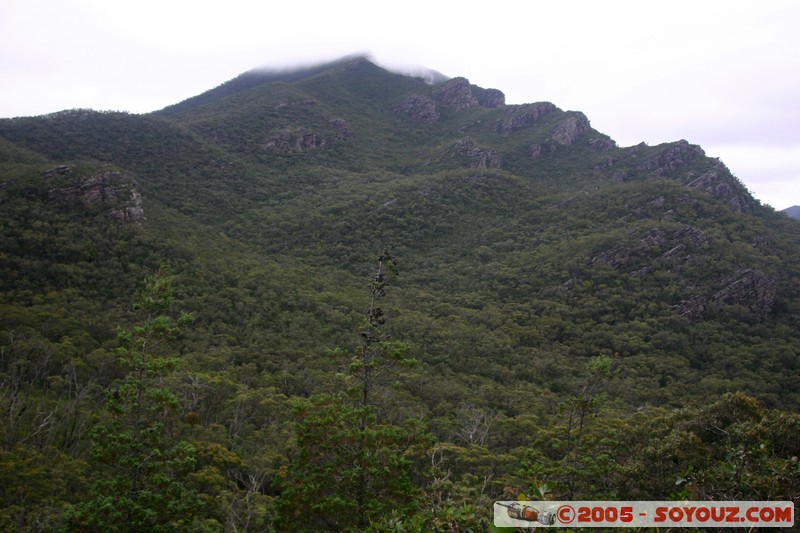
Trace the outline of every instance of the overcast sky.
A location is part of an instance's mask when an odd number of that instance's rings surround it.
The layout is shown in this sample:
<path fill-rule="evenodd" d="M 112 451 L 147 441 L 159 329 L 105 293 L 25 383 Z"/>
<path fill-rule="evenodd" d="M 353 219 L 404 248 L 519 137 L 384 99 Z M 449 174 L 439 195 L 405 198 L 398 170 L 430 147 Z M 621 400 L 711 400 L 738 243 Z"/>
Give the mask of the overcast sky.
<path fill-rule="evenodd" d="M 547 100 L 563 109 L 584 111 L 594 127 L 626 147 L 644 141 L 651 145 L 683 139 L 702 146 L 708 155 L 720 158 L 760 201 L 781 210 L 800 201 L 800 0 L 616 0 L 490 1 L 404 0 L 400 2 L 341 0 L 262 1 L 232 0 L 0 0 L 0 117 L 38 115 L 75 107 L 147 113 L 186 99 L 258 66 L 282 67 L 334 59 L 347 54 L 367 53 L 386 66 L 424 66 L 451 76 L 463 76 L 479 86 L 501 89 L 511 105 Z"/>

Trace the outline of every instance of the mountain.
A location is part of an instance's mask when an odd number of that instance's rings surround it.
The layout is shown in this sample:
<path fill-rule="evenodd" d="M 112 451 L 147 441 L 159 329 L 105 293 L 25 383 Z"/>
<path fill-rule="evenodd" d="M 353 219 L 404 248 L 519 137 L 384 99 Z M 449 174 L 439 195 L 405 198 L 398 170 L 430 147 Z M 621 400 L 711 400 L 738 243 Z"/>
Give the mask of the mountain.
<path fill-rule="evenodd" d="M 794 218 L 800 218 L 800 206 L 793 206 L 786 209 L 782 210 L 782 212 L 787 214 L 789 217 Z"/>
<path fill-rule="evenodd" d="M 680 473 L 703 498 L 789 499 L 793 473 L 762 492 L 722 472 L 721 463 L 757 478 L 787 468 L 796 449 L 800 331 L 800 250 L 795 222 L 756 201 L 722 163 L 687 141 L 623 147 L 592 127 L 588 117 L 546 101 L 507 106 L 501 90 L 477 87 L 464 78 L 414 77 L 385 70 L 363 57 L 349 57 L 332 63 L 282 72 L 255 70 L 151 115 L 71 110 L 44 116 L 0 120 L 0 280 L 0 349 L 5 387 L 2 435 L 7 459 L 22 480 L 31 461 L 56 449 L 45 476 L 81 485 L 44 511 L 36 497 L 20 497 L 15 529 L 43 511 L 55 524 L 92 525 L 86 476 L 101 484 L 123 454 L 98 453 L 98 446 L 131 441 L 103 440 L 121 411 L 103 411 L 127 390 L 120 383 L 170 386 L 171 408 L 182 416 L 157 425 L 192 444 L 198 471 L 173 479 L 183 489 L 162 494 L 201 494 L 214 523 L 248 519 L 279 526 L 300 500 L 330 502 L 329 516 L 365 518 L 362 490 L 343 507 L 317 483 L 293 477 L 310 441 L 335 438 L 331 424 L 355 420 L 329 402 L 352 403 L 345 391 L 358 386 L 348 372 L 371 367 L 332 356 L 357 353 L 374 340 L 385 353 L 405 352 L 417 365 L 387 365 L 375 383 L 374 420 L 397 431 L 419 420 L 435 448 L 416 465 L 422 474 L 406 480 L 404 497 L 387 493 L 383 501 L 408 521 L 423 495 L 436 501 L 434 514 L 415 517 L 430 530 L 461 504 L 477 506 L 469 521 L 486 520 L 486 499 L 552 489 L 558 497 L 668 499 Z M 173 306 L 197 317 L 177 338 L 179 360 L 138 367 L 119 358 L 127 337 L 116 332 L 144 319 L 149 304 L 129 305 L 142 290 L 142 280 L 161 271 L 174 285 Z M 400 273 L 375 291 L 375 259 L 388 250 Z M 413 459 L 409 453 L 391 460 L 394 469 Z"/>

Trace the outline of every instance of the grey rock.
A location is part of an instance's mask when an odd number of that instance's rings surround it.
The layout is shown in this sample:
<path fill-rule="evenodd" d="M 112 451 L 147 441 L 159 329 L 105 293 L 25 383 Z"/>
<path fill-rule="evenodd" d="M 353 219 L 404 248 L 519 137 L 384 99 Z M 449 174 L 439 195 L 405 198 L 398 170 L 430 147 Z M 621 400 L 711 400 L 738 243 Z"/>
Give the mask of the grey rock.
<path fill-rule="evenodd" d="M 440 119 L 440 114 L 437 109 L 436 104 L 432 99 L 426 96 L 417 94 L 413 94 L 408 97 L 399 104 L 393 107 L 393 112 L 397 114 L 405 115 L 413 120 L 426 123 L 432 123 Z"/>
<path fill-rule="evenodd" d="M 494 150 L 484 148 L 476 147 L 473 141 L 470 137 L 465 137 L 454 144 L 451 150 L 451 157 L 462 157 L 467 159 L 469 168 L 500 168 L 503 162 L 501 154 Z"/>
<path fill-rule="evenodd" d="M 72 199 L 78 199 L 87 205 L 110 204 L 111 208 L 108 213 L 113 220 L 122 223 L 139 223 L 145 220 L 142 198 L 134 179 L 127 175 L 117 171 L 105 171 L 91 176 L 77 178 L 68 186 L 51 190 L 49 194 L 51 200 L 62 201 L 68 201 Z"/>

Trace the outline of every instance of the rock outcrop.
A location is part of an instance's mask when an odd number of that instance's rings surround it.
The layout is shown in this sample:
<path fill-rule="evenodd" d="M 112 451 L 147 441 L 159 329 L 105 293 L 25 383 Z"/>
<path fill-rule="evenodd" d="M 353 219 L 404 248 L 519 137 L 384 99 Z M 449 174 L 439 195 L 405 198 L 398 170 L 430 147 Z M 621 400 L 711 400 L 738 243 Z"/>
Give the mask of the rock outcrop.
<path fill-rule="evenodd" d="M 772 311 L 777 291 L 777 280 L 758 270 L 744 269 L 720 281 L 721 288 L 712 295 L 707 297 L 701 296 L 693 296 L 672 309 L 677 313 L 692 320 L 701 318 L 707 311 L 709 305 L 737 305 L 747 308 L 751 313 L 763 317 L 767 315 Z"/>
<path fill-rule="evenodd" d="M 433 90 L 432 95 L 434 99 L 437 103 L 454 111 L 460 111 L 475 106 L 479 105 L 478 98 L 473 94 L 471 86 L 468 80 L 462 77 L 457 77 L 449 80 Z"/>
<path fill-rule="evenodd" d="M 478 100 L 478 104 L 482 107 L 489 108 L 498 108 L 505 105 L 505 96 L 503 92 L 497 89 L 484 89 L 473 85 L 471 87 L 475 95 Z"/>
<path fill-rule="evenodd" d="M 393 112 L 396 114 L 404 115 L 413 120 L 426 123 L 432 123 L 440 119 L 440 114 L 437 109 L 434 101 L 430 98 L 426 96 L 417 94 L 413 94 L 408 97 L 399 104 L 393 107 Z"/>
<path fill-rule="evenodd" d="M 466 159 L 470 168 L 500 168 L 502 165 L 502 156 L 497 151 L 485 148 L 476 147 L 474 141 L 469 137 L 465 137 L 454 144 L 451 150 L 451 157 L 464 158 Z"/>
<path fill-rule="evenodd" d="M 276 152 L 282 154 L 287 154 L 320 148 L 324 148 L 327 144 L 327 140 L 322 136 L 308 131 L 304 128 L 299 128 L 292 130 L 286 130 L 275 134 L 269 137 L 262 145 L 264 149 Z"/>
<path fill-rule="evenodd" d="M 313 99 L 303 99 L 305 100 L 282 102 L 275 105 L 274 108 L 275 110 L 279 110 L 292 107 L 307 106 L 315 106 L 317 103 L 317 101 Z"/>
<path fill-rule="evenodd" d="M 772 310 L 777 290 L 777 280 L 758 270 L 745 269 L 723 280 L 723 288 L 716 292 L 712 298 L 714 302 L 720 304 L 744 306 L 754 313 L 761 315 L 766 315 Z"/>
<path fill-rule="evenodd" d="M 613 149 L 617 147 L 616 142 L 609 138 L 593 138 L 589 140 L 589 146 L 593 149 L 599 151 L 608 151 Z"/>
<path fill-rule="evenodd" d="M 757 203 L 741 184 L 736 181 L 727 169 L 722 163 L 718 163 L 716 167 L 692 179 L 693 174 L 688 175 L 690 180 L 687 184 L 689 187 L 704 191 L 726 201 L 729 207 L 734 210 L 740 212 L 752 212 Z"/>
<path fill-rule="evenodd" d="M 142 198 L 140 193 L 133 188 L 130 192 L 129 201 L 127 205 L 124 205 L 109 211 L 109 216 L 118 223 L 128 224 L 129 223 L 140 223 L 145 220 L 144 211 L 142 205 Z"/>
<path fill-rule="evenodd" d="M 352 138 L 353 134 L 348 123 L 343 119 L 331 119 L 329 123 L 329 128 L 321 128 L 326 130 L 324 134 L 310 130 L 304 127 L 283 130 L 269 136 L 261 145 L 263 149 L 275 152 L 282 155 L 324 148 L 336 142 Z"/>
<path fill-rule="evenodd" d="M 646 176 L 672 178 L 691 188 L 705 192 L 725 201 L 731 209 L 740 212 L 752 212 L 758 203 L 742 184 L 736 179 L 722 162 L 707 158 L 701 147 L 689 144 L 685 139 L 677 142 L 655 147 L 655 152 L 644 143 L 624 149 L 622 154 L 634 161 L 636 171 L 645 173 Z M 630 178 L 629 174 L 623 170 L 618 174 L 620 179 L 624 181 Z M 612 165 L 597 165 L 594 170 L 601 171 L 617 163 L 614 161 Z"/>
<path fill-rule="evenodd" d="M 56 175 L 60 175 L 62 176 L 71 173 L 71 167 L 67 165 L 60 165 L 60 166 L 46 170 L 44 173 L 44 177 L 51 177 Z"/>
<path fill-rule="evenodd" d="M 343 119 L 339 118 L 330 120 L 330 124 L 335 131 L 339 140 L 351 139 L 354 135 L 350 127 L 349 123 Z"/>
<path fill-rule="evenodd" d="M 508 135 L 512 132 L 530 127 L 538 123 L 544 116 L 557 110 L 557 108 L 553 103 L 546 102 L 513 107 L 505 118 L 497 120 L 493 124 L 494 129 L 499 133 L 503 135 Z"/>
<path fill-rule="evenodd" d="M 453 111 L 461 111 L 476 106 L 480 106 L 490 108 L 496 108 L 505 105 L 505 97 L 503 93 L 496 89 L 486 89 L 472 85 L 466 78 L 458 77 L 447 81 L 437 87 L 432 91 L 431 95 L 434 101 L 439 105 Z"/>
<path fill-rule="evenodd" d="M 141 194 L 139 193 L 135 180 L 129 176 L 117 171 L 106 171 L 101 173 L 76 179 L 71 185 L 50 191 L 50 198 L 57 201 L 68 201 L 72 199 L 77 199 L 88 206 L 100 204 L 110 204 L 109 217 L 120 223 L 139 223 L 145 219 Z"/>
<path fill-rule="evenodd" d="M 578 137 L 587 132 L 591 129 L 588 118 L 582 112 L 576 112 L 568 117 L 560 123 L 550 132 L 549 139 L 558 144 L 564 146 L 572 145 Z"/>
<path fill-rule="evenodd" d="M 407 97 L 401 102 L 392 107 L 392 111 L 396 114 L 403 115 L 415 121 L 427 123 L 437 122 L 441 117 L 440 109 L 458 112 L 472 107 L 479 106 L 487 108 L 498 108 L 505 105 L 505 95 L 497 89 L 486 89 L 470 84 L 466 78 L 459 77 L 447 80 L 433 89 L 430 97 L 419 94 L 413 94 Z"/>
<path fill-rule="evenodd" d="M 678 168 L 688 164 L 698 158 L 705 156 L 705 152 L 699 146 L 690 144 L 685 140 L 681 140 L 667 146 L 662 150 L 651 156 L 637 166 L 637 170 L 647 172 L 655 176 L 664 176 Z M 640 147 L 633 147 L 629 151 Z"/>
<path fill-rule="evenodd" d="M 633 242 L 612 248 L 596 256 L 590 261 L 589 266 L 607 265 L 623 271 L 628 271 L 633 277 L 641 277 L 653 271 L 650 265 L 655 253 L 661 260 L 670 260 L 667 264 L 673 265 L 682 263 L 690 259 L 692 250 L 709 242 L 710 238 L 706 232 L 692 226 L 666 230 L 659 228 L 653 228 L 640 235 Z"/>
<path fill-rule="evenodd" d="M 546 154 L 556 152 L 560 146 L 571 146 L 577 139 L 591 130 L 589 120 L 582 112 L 572 113 L 550 130 L 547 138 L 544 142 L 531 145 L 529 151 L 531 158 L 536 159 Z M 498 132 L 506 135 L 513 131 L 534 125 L 545 115 L 556 109 L 551 103 L 537 104 L 537 108 L 531 109 L 498 124 Z M 601 140 L 600 145 L 596 142 L 594 148 L 598 150 L 605 149 L 609 142 L 613 148 L 613 141 Z"/>

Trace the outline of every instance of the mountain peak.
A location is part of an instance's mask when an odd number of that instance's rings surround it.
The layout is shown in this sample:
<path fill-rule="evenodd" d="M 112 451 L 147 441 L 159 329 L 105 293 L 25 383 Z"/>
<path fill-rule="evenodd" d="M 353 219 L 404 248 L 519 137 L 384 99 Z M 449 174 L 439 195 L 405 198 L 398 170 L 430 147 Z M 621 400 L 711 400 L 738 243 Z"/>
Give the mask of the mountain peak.
<path fill-rule="evenodd" d="M 782 210 L 783 214 L 784 213 L 791 218 L 800 219 L 800 206 L 796 205 Z"/>
<path fill-rule="evenodd" d="M 280 67 L 260 66 L 245 72 L 229 80 L 214 88 L 156 112 L 161 115 L 172 115 L 183 111 L 201 106 L 212 101 L 230 96 L 264 84 L 275 83 L 292 83 L 316 76 L 328 71 L 346 68 L 352 68 L 361 65 L 372 65 L 381 69 L 374 61 L 364 54 L 353 54 L 331 61 L 300 64 L 294 66 Z"/>
<path fill-rule="evenodd" d="M 300 82 L 325 74 L 344 74 L 350 76 L 358 69 L 361 75 L 392 74 L 424 81 L 427 85 L 435 87 L 434 92 L 442 102 L 457 110 L 477 105 L 488 108 L 496 108 L 505 105 L 505 95 L 498 89 L 487 89 L 471 84 L 466 78 L 458 77 L 452 78 L 434 70 L 421 66 L 417 66 L 384 64 L 365 54 L 351 54 L 332 61 L 278 68 L 263 66 L 252 69 L 206 92 L 165 108 L 155 114 L 171 116 L 200 107 L 206 104 L 262 85 L 274 83 L 293 83 Z"/>

